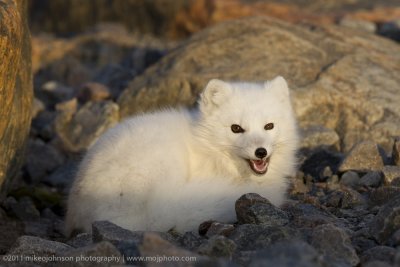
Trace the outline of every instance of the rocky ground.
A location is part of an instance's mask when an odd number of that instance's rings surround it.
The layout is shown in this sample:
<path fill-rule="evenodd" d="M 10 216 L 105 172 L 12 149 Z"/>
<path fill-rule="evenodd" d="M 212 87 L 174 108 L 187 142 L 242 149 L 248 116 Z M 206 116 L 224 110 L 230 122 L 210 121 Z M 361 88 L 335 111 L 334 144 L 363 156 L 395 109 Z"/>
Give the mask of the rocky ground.
<path fill-rule="evenodd" d="M 398 106 L 399 67 L 396 52 L 400 51 L 399 44 L 365 32 L 364 25 L 351 25 L 359 29 L 296 27 L 272 20 L 252 19 L 225 24 L 202 32 L 183 42 L 165 42 L 156 38 L 133 35 L 116 25 L 104 25 L 70 39 L 61 39 L 50 36 L 33 36 L 35 101 L 26 161 L 7 198 L 0 206 L 0 252 L 3 266 L 55 265 L 90 266 L 109 259 L 108 265 L 124 264 L 154 266 L 160 260 L 164 266 L 362 266 L 375 267 L 400 266 L 400 140 L 394 138 L 399 131 L 400 112 Z M 300 171 L 292 179 L 287 203 L 278 209 L 266 199 L 250 192 L 236 201 L 237 223 L 229 224 L 214 221 L 204 222 L 197 231 L 184 233 L 171 232 L 165 233 L 131 232 L 106 221 L 93 223 L 92 234 L 83 233 L 68 239 L 63 234 L 63 220 L 66 196 L 78 163 L 84 152 L 106 129 L 114 125 L 125 115 L 167 104 L 192 104 L 203 83 L 215 74 L 222 78 L 255 80 L 274 75 L 281 71 L 294 89 L 294 100 L 304 137 L 303 148 L 299 153 Z M 286 38 L 292 41 L 293 47 L 285 47 L 291 54 L 277 51 L 285 44 L 289 45 Z M 344 100 L 345 90 L 351 91 L 354 102 Z M 218 62 L 207 61 L 206 54 L 212 55 Z M 266 56 L 263 51 L 267 47 L 272 53 Z M 258 33 L 247 40 L 253 29 Z M 240 45 L 247 41 L 244 52 Z M 228 42 L 228 52 L 222 52 Z M 322 118 L 314 114 L 318 109 Z M 146 261 L 135 257 L 149 257 Z M 294 47 L 303 53 L 297 55 Z M 341 88 L 334 87 L 339 81 Z"/>

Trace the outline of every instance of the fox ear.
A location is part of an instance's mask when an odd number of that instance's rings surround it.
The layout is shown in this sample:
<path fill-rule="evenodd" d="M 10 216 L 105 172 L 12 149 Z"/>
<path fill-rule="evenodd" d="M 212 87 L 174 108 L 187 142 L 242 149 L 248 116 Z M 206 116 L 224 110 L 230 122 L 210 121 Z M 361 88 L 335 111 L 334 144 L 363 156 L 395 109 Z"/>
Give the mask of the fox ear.
<path fill-rule="evenodd" d="M 213 107 L 218 106 L 227 100 L 227 97 L 232 93 L 232 89 L 229 83 L 217 79 L 213 79 L 208 82 L 208 83 L 203 92 L 201 95 L 200 105 L 204 110 L 204 108 L 208 109 Z"/>
<path fill-rule="evenodd" d="M 289 97 L 290 93 L 289 92 L 289 88 L 287 83 L 285 79 L 281 76 L 278 76 L 276 77 L 270 81 L 267 81 L 265 84 L 265 88 L 269 90 L 273 90 L 276 93 L 284 96 Z"/>

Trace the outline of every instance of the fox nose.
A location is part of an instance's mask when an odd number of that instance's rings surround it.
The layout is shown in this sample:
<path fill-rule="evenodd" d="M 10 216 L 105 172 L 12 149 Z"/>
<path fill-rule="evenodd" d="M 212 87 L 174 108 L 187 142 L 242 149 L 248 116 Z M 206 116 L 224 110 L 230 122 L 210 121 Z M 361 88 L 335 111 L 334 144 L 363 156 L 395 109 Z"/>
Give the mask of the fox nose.
<path fill-rule="evenodd" d="M 266 155 L 267 157 L 267 150 L 265 148 L 261 147 L 259 149 L 258 147 L 255 151 L 255 155 L 256 157 L 261 159 L 265 157 Z"/>

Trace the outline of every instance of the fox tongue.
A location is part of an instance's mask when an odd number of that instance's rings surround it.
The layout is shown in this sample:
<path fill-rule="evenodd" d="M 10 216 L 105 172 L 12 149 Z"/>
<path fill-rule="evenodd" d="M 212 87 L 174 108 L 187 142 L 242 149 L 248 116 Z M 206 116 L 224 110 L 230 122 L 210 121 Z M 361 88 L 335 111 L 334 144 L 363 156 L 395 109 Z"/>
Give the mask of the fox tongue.
<path fill-rule="evenodd" d="M 267 170 L 268 165 L 268 161 L 266 160 L 249 160 L 250 166 L 253 170 L 254 171 L 259 174 L 264 174 Z"/>

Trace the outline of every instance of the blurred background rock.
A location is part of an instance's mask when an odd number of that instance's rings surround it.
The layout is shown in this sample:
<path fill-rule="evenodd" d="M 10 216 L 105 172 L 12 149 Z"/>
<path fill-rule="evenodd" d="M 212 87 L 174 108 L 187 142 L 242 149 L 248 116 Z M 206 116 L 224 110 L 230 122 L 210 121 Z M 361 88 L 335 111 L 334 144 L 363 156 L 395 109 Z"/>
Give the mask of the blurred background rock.
<path fill-rule="evenodd" d="M 193 107 L 199 93 L 210 78 L 237 80 L 264 81 L 281 74 L 288 80 L 303 137 L 299 172 L 289 193 L 291 201 L 286 208 L 291 227 L 314 239 L 311 245 L 319 244 L 318 253 L 329 251 L 329 244 L 322 244 L 319 235 L 323 232 L 335 234 L 344 251 L 338 259 L 351 265 L 376 260 L 368 253 L 369 249 L 383 248 L 393 254 L 395 244 L 399 244 L 399 231 L 392 233 L 399 225 L 395 218 L 398 207 L 390 203 L 400 192 L 399 139 L 400 131 L 400 4 L 398 0 L 375 1 L 355 0 L 259 0 L 89 0 L 0 0 L 0 47 L 2 52 L 0 70 L 0 179 L 3 195 L 0 210 L 0 254 L 5 254 L 13 244 L 13 251 L 29 252 L 31 238 L 17 238 L 22 235 L 36 236 L 37 251 L 58 255 L 72 250 L 66 244 L 57 244 L 61 251 L 47 251 L 54 240 L 66 242 L 63 231 L 64 200 L 75 174 L 77 165 L 88 147 L 104 132 L 126 116 L 167 106 L 183 105 Z M 258 234 L 266 231 L 265 226 L 252 225 L 244 227 L 225 225 L 226 235 L 236 243 L 223 237 L 205 239 L 194 232 L 180 236 L 161 235 L 190 250 L 212 256 L 220 249 L 240 263 L 248 264 L 251 258 L 244 250 L 251 250 L 250 243 L 237 237 L 250 235 L 258 237 L 260 244 L 271 244 Z M 105 246 L 84 247 L 92 242 L 91 235 L 85 235 L 69 242 L 84 251 L 101 250 Z M 127 240 L 117 244 L 121 253 L 128 253 Z M 385 259 L 389 266 L 397 264 L 393 255 Z M 329 222 L 336 226 L 321 226 L 313 233 L 314 227 Z M 291 243 L 292 250 L 301 250 L 302 245 Z M 381 221 L 388 213 L 394 220 Z M 266 261 L 264 253 L 256 261 Z M 278 229 L 284 233 L 294 230 Z"/>

